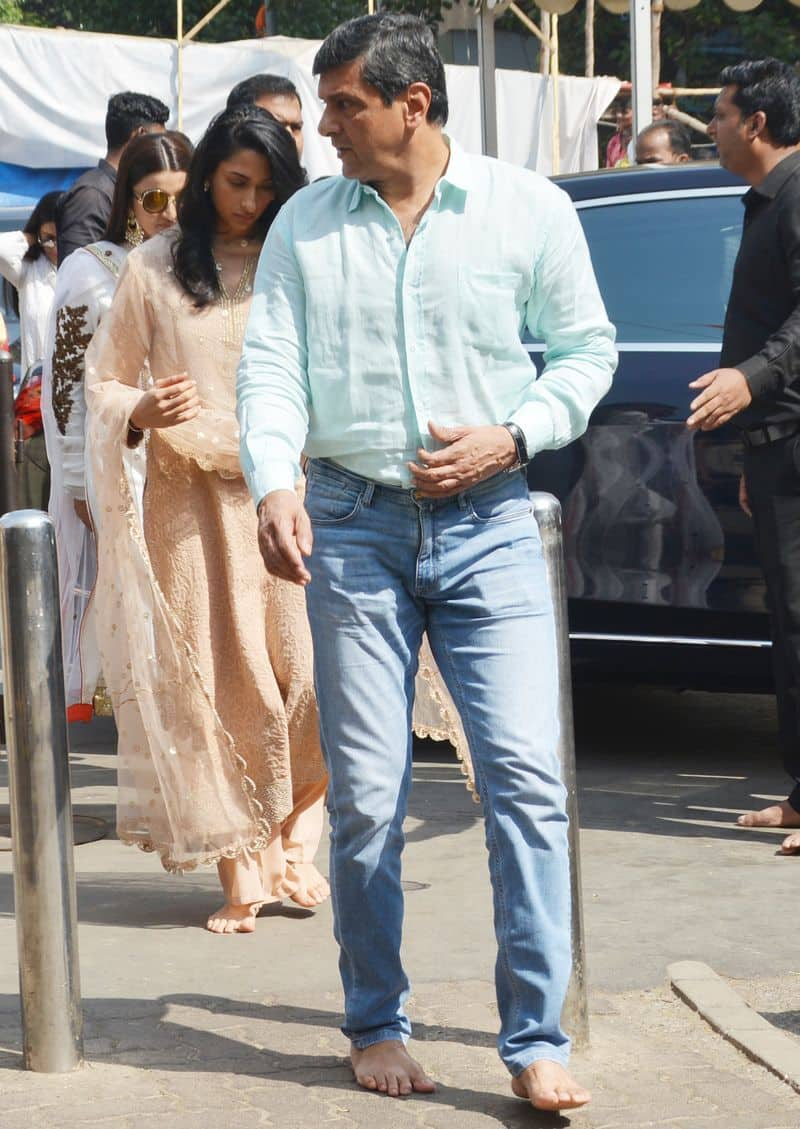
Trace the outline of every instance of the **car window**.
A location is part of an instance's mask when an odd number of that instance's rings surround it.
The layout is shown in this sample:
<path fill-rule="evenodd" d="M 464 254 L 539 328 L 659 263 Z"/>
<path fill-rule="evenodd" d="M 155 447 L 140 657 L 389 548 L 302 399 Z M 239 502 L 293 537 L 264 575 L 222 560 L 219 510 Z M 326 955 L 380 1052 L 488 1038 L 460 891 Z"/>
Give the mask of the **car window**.
<path fill-rule="evenodd" d="M 587 237 L 600 290 L 620 342 L 667 343 L 719 343 L 734 264 L 741 237 L 743 210 L 739 195 L 698 197 L 639 201 L 580 209 L 579 214 Z"/>

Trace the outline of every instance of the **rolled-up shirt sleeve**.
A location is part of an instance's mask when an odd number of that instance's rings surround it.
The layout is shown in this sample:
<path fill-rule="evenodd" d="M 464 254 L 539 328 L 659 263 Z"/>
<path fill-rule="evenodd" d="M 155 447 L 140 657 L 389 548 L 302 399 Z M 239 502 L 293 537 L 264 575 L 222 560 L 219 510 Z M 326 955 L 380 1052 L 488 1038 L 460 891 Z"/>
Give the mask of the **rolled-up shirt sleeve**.
<path fill-rule="evenodd" d="M 524 432 L 530 456 L 541 450 L 563 447 L 585 431 L 592 411 L 608 390 L 616 367 L 615 329 L 608 319 L 595 277 L 587 244 L 581 225 L 571 201 L 563 191 L 559 190 L 551 215 L 549 229 L 534 267 L 531 294 L 526 306 L 526 323 L 530 332 L 545 343 L 544 368 L 538 379 L 532 379 L 527 398 L 513 412 L 511 418 Z"/>
<path fill-rule="evenodd" d="M 240 451 L 243 473 L 256 505 L 270 492 L 281 489 L 293 490 L 300 475 L 300 460 L 308 428 L 310 396 L 307 368 L 306 303 L 303 278 L 293 249 L 290 206 L 286 206 L 273 224 L 261 254 L 254 285 L 254 292 L 237 377 L 237 414 L 241 432 Z"/>

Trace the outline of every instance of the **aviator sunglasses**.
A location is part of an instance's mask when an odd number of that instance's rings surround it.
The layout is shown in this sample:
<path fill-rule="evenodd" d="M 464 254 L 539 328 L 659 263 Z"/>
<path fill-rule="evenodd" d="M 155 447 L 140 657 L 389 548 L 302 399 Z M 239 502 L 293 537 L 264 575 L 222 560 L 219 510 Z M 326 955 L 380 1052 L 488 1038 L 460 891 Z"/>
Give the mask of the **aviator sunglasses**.
<path fill-rule="evenodd" d="M 171 195 L 163 189 L 155 188 L 150 188 L 141 193 L 133 192 L 134 198 L 141 203 L 143 210 L 149 214 L 159 214 L 165 211 L 172 201 L 177 207 L 180 197 L 180 193 L 176 195 Z"/>

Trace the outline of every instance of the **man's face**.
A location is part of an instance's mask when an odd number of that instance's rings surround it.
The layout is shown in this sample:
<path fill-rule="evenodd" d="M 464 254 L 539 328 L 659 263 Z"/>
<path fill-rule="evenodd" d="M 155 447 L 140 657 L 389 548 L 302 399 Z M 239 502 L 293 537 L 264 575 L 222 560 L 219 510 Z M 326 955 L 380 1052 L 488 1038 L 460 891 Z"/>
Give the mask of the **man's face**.
<path fill-rule="evenodd" d="M 721 165 L 735 173 L 746 167 L 751 149 L 747 132 L 747 122 L 741 110 L 733 101 L 733 97 L 737 90 L 736 86 L 725 86 L 716 100 L 714 114 L 708 126 L 708 134 L 716 144 Z"/>
<path fill-rule="evenodd" d="M 617 107 L 615 113 L 617 130 L 623 133 L 628 132 L 632 129 L 633 121 L 633 109 L 631 105 Z"/>
<path fill-rule="evenodd" d="M 365 182 L 378 182 L 402 165 L 406 128 L 405 103 L 401 97 L 386 106 L 379 92 L 362 79 L 360 60 L 356 60 L 321 75 L 318 95 L 325 106 L 318 132 L 331 140 L 342 163 L 342 175 Z"/>
<path fill-rule="evenodd" d="M 676 154 L 671 148 L 668 130 L 659 129 L 648 131 L 637 139 L 636 148 L 636 165 L 653 164 L 672 165 L 686 162 L 690 158 L 684 153 Z"/>
<path fill-rule="evenodd" d="M 257 98 L 255 104 L 269 112 L 285 127 L 292 137 L 297 148 L 298 158 L 302 160 L 304 143 L 302 107 L 298 99 L 290 94 L 264 94 Z"/>

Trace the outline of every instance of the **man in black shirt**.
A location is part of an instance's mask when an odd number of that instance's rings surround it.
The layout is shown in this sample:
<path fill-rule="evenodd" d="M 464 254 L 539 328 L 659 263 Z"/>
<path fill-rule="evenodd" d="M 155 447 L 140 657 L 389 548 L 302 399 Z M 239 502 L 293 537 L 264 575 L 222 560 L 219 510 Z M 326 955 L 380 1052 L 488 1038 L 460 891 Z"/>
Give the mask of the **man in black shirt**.
<path fill-rule="evenodd" d="M 158 99 L 148 95 L 125 91 L 109 98 L 105 122 L 107 152 L 96 168 L 83 173 L 59 201 L 56 218 L 56 227 L 58 235 L 58 266 L 73 251 L 103 237 L 110 214 L 118 164 L 124 147 L 131 138 L 145 132 L 163 131 L 169 116 L 169 108 Z"/>
<path fill-rule="evenodd" d="M 740 504 L 753 517 L 757 548 L 765 576 L 773 639 L 772 653 L 785 767 L 795 783 L 787 800 L 739 817 L 741 826 L 800 828 L 800 80 L 793 68 L 772 58 L 725 68 L 709 134 L 717 145 L 721 164 L 752 185 L 744 197 L 744 231 L 736 263 L 725 322 L 720 368 L 701 376 L 689 386 L 701 390 L 691 404 L 690 429 L 712 430 L 732 420 L 741 430 L 744 447 L 743 474 L 740 483 Z M 784 839 L 784 853 L 800 851 L 800 832 Z"/>

